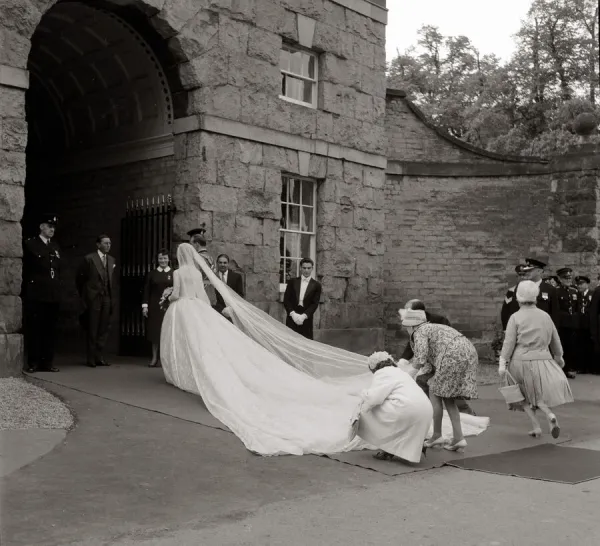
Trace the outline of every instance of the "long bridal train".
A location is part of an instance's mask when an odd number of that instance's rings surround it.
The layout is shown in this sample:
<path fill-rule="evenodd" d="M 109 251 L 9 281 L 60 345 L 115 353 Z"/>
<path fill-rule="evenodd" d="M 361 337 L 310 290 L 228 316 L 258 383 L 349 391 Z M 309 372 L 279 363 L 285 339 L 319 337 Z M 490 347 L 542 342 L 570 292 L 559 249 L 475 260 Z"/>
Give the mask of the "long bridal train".
<path fill-rule="evenodd" d="M 190 245 L 183 243 L 178 250 L 179 269 L 176 273 L 171 304 L 165 316 L 161 334 L 161 359 L 166 380 L 180 389 L 200 395 L 209 411 L 239 437 L 248 449 L 264 455 L 333 453 L 372 447 L 357 438 L 348 444 L 347 436 L 350 418 L 360 399 L 361 391 L 369 387 L 373 376 L 368 369 L 366 357 L 304 338 L 234 293 L 212 271 Z M 234 325 L 211 308 L 200 269 L 220 293 L 231 312 Z M 465 435 L 479 434 L 488 426 L 489 418 L 464 416 L 463 425 Z M 444 419 L 444 433 L 451 433 L 449 421 Z"/>

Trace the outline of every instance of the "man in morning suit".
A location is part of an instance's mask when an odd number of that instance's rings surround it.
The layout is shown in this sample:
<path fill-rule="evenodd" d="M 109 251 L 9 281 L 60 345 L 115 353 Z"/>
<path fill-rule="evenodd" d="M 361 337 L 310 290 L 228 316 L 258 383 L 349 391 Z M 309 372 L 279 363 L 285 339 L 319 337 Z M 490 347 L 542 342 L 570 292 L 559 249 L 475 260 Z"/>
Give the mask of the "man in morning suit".
<path fill-rule="evenodd" d="M 85 310 L 83 321 L 87 336 L 87 366 L 94 368 L 98 366 L 109 366 L 104 357 L 104 350 L 108 337 L 111 319 L 114 307 L 114 290 L 115 260 L 109 253 L 111 246 L 111 240 L 108 235 L 102 234 L 97 238 L 96 243 L 97 250 L 85 256 L 78 270 L 76 277 L 76 286 Z"/>
<path fill-rule="evenodd" d="M 242 275 L 229 269 L 229 256 L 225 254 L 222 254 L 217 257 L 217 274 L 222 281 L 241 297 L 245 298 L 244 289 L 244 285 Z M 228 318 L 229 318 L 229 311 L 220 293 L 217 290 L 216 295 L 216 303 L 213 308 Z"/>
<path fill-rule="evenodd" d="M 318 307 L 320 300 L 322 288 L 319 282 L 311 278 L 314 266 L 314 262 L 308 258 L 303 258 L 300 263 L 301 276 L 288 281 L 284 295 L 283 303 L 287 313 L 286 324 L 291 329 L 309 339 L 313 339 L 313 316 Z"/>
<path fill-rule="evenodd" d="M 25 311 L 24 320 L 28 362 L 26 370 L 29 374 L 38 371 L 59 372 L 58 368 L 53 365 L 54 353 L 55 332 L 59 308 L 61 286 L 60 281 L 60 249 L 57 243 L 53 240 L 57 221 L 56 214 L 45 214 L 40 217 L 39 236 L 25 240 L 23 250 L 23 295 Z"/>

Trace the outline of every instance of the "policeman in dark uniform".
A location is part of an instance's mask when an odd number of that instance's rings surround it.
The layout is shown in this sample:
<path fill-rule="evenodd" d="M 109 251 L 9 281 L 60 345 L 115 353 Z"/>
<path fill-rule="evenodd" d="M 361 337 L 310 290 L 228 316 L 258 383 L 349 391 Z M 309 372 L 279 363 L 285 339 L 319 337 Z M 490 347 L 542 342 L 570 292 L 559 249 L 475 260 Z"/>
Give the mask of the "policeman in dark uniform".
<path fill-rule="evenodd" d="M 591 333 L 590 311 L 593 293 L 589 288 L 590 278 L 586 276 L 577 276 L 575 279 L 575 284 L 579 293 L 579 305 L 578 310 L 580 319 L 577 345 L 578 353 L 577 358 L 578 372 L 583 373 L 590 373 L 593 368 L 594 348 Z"/>
<path fill-rule="evenodd" d="M 524 279 L 525 273 L 523 269 L 527 267 L 523 264 L 518 264 L 515 268 L 515 272 L 517 276 L 517 284 L 511 287 L 507 290 L 501 311 L 501 319 L 503 331 L 505 331 L 510 316 L 519 309 L 518 303 L 516 301 L 516 288 L 519 282 Z"/>
<path fill-rule="evenodd" d="M 576 378 L 577 336 L 580 324 L 579 305 L 579 295 L 576 289 L 572 286 L 573 276 L 573 272 L 571 268 L 566 267 L 557 270 L 557 275 L 560 281 L 560 285 L 557 290 L 559 303 L 559 325 L 558 329 L 559 335 L 563 349 L 565 365 L 564 371 L 568 378 Z"/>
<path fill-rule="evenodd" d="M 530 280 L 538 285 L 539 289 L 539 294 L 537 300 L 537 307 L 550 315 L 558 329 L 559 317 L 559 313 L 557 293 L 556 289 L 546 282 L 542 280 L 542 275 L 547 263 L 535 258 L 526 258 L 526 265 L 522 267 L 523 280 Z M 516 300 L 516 285 L 510 298 L 508 291 L 503 307 L 501 316 L 504 330 L 511 315 L 519 310 L 520 306 Z"/>
<path fill-rule="evenodd" d="M 215 263 L 212 257 L 208 253 L 207 246 L 207 242 L 205 236 L 206 229 L 205 228 L 205 224 L 203 223 L 200 228 L 195 228 L 187 232 L 188 237 L 190 238 L 189 241 L 196 250 L 206 261 L 213 271 L 216 271 Z"/>
<path fill-rule="evenodd" d="M 23 257 L 23 294 L 25 313 L 24 319 L 27 353 L 27 372 L 32 373 L 38 371 L 58 372 L 59 368 L 53 367 L 55 332 L 58 314 L 61 288 L 60 282 L 61 266 L 61 255 L 59 246 L 53 239 L 58 218 L 53 214 L 44 214 L 40 219 L 40 232 L 38 236 L 28 239 L 24 242 Z"/>

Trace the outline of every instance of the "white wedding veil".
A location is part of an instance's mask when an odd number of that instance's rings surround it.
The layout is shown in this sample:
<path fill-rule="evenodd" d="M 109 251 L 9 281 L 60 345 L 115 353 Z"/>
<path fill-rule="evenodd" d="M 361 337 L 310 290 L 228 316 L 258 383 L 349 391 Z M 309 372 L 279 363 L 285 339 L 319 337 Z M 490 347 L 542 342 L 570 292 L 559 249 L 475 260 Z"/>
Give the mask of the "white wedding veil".
<path fill-rule="evenodd" d="M 221 295 L 231 312 L 232 320 L 237 327 L 256 342 L 291 366 L 312 376 L 336 384 L 366 386 L 372 377 L 367 365 L 367 357 L 305 338 L 266 313 L 246 301 L 223 283 L 196 251 L 192 255 L 195 263 Z M 186 248 L 185 255 L 187 264 L 190 254 Z M 190 244 L 184 243 L 180 247 L 187 245 L 193 250 Z"/>

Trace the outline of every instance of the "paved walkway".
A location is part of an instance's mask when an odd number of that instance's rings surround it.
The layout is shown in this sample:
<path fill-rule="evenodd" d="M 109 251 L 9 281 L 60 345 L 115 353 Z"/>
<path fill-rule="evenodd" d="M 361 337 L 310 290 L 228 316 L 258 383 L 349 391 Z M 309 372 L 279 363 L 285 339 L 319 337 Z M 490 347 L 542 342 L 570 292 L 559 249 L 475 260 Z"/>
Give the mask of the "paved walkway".
<path fill-rule="evenodd" d="M 420 545 L 599 544 L 600 537 L 596 511 L 600 497 L 600 480 L 572 486 L 443 468 L 395 477 L 317 456 L 260 458 L 249 454 L 231 433 L 190 421 L 54 384 L 48 387 L 70 402 L 79 417 L 78 425 L 54 451 L 0 479 L 3 499 L 1 544 L 8 546 L 53 545 L 261 545 L 355 545 L 378 544 Z M 589 448 L 599 445 L 600 378 L 585 376 L 572 382 L 578 403 L 558 409 L 564 431 Z M 522 442 L 527 426 L 522 415 L 505 411 L 495 387 L 483 387 L 475 409 L 492 417 L 492 428 L 480 437 L 486 445 L 494 444 L 496 435 L 504 435 L 507 449 Z M 91 378 L 87 383 L 97 385 L 102 377 L 156 373 L 143 367 L 137 370 L 113 368 L 65 370 L 46 378 L 66 382 L 69 374 Z M 186 395 L 163 385 L 178 397 L 183 401 Z"/>

